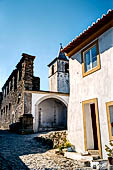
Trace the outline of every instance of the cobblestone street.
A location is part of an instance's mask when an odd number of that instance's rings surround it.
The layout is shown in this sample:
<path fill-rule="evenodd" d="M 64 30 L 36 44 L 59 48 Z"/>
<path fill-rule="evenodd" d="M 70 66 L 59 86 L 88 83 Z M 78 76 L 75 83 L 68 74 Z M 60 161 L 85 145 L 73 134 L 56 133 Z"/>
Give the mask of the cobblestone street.
<path fill-rule="evenodd" d="M 62 169 L 67 170 L 72 170 L 77 168 L 78 170 L 78 164 L 77 162 L 70 159 L 68 159 L 60 155 L 56 155 L 54 151 L 55 150 L 48 150 L 47 147 L 42 147 L 35 139 L 36 136 L 38 136 L 38 134 L 26 135 L 22 135 L 14 134 L 4 130 L 0 130 L 0 170 L 28 170 L 26 169 L 35 170 L 58 170 Z"/>

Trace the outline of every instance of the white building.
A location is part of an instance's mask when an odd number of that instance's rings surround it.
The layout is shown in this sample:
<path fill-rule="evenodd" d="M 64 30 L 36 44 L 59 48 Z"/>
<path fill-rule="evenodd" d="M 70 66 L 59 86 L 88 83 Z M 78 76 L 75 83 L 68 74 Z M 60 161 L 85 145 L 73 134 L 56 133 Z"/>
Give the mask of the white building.
<path fill-rule="evenodd" d="M 95 150 L 99 150 L 100 157 L 106 158 L 105 144 L 108 144 L 110 140 L 113 140 L 113 9 L 107 13 L 109 14 L 104 16 L 76 38 L 63 49 L 63 52 L 65 52 L 69 58 L 70 86 L 70 93 L 68 109 L 68 137 L 71 143 L 74 144 L 76 149 L 80 151 Z"/>
<path fill-rule="evenodd" d="M 57 57 L 48 65 L 49 69 L 49 90 L 53 92 L 56 92 L 69 93 L 69 61 L 63 52 L 61 52 L 62 48 L 63 50 L 62 46 L 61 46 L 59 54 L 58 53 L 58 57 Z"/>
<path fill-rule="evenodd" d="M 60 130 L 67 129 L 67 114 L 69 98 L 69 69 L 68 71 L 69 65 L 69 61 L 63 52 L 61 52 L 62 46 L 61 47 L 58 56 L 48 65 L 49 67 L 49 91 L 25 91 L 24 94 L 24 100 L 25 98 L 24 107 L 26 111 L 25 115 L 26 114 L 31 113 L 33 117 L 33 128 L 34 132 L 42 131 L 55 130 Z"/>

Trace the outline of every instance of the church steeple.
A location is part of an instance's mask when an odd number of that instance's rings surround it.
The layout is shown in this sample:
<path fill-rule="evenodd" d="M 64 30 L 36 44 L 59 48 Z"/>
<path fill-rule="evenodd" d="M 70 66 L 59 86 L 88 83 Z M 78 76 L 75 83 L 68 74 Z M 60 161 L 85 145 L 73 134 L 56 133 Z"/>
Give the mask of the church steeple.
<path fill-rule="evenodd" d="M 61 42 L 60 45 L 61 46 L 60 49 L 61 51 L 63 49 L 62 44 Z"/>
<path fill-rule="evenodd" d="M 65 53 L 62 52 L 63 48 L 62 43 L 60 43 L 60 50 L 58 55 L 58 59 L 61 59 L 68 60 L 65 54 Z"/>
<path fill-rule="evenodd" d="M 49 90 L 51 91 L 58 92 L 69 93 L 69 61 L 66 56 L 65 53 L 62 52 L 62 48 L 63 49 L 61 42 L 60 44 L 60 49 L 57 57 L 48 65 L 49 69 Z"/>

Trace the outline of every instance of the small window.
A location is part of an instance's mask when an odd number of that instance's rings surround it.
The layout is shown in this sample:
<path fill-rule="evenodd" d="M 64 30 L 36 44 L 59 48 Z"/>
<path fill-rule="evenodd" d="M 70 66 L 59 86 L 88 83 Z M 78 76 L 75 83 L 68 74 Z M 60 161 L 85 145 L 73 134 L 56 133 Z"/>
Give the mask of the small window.
<path fill-rule="evenodd" d="M 9 103 L 9 110 L 11 110 L 11 103 Z"/>
<path fill-rule="evenodd" d="M 13 83 L 11 78 L 10 85 L 10 92 L 12 89 L 12 83 Z"/>
<path fill-rule="evenodd" d="M 15 75 L 14 80 L 14 90 L 18 89 L 17 88 L 17 75 Z"/>
<path fill-rule="evenodd" d="M 19 94 L 17 104 L 21 103 L 20 102 L 21 96 L 21 94 Z"/>
<path fill-rule="evenodd" d="M 7 116 L 8 106 L 8 105 L 6 105 L 6 114 Z"/>
<path fill-rule="evenodd" d="M 54 65 L 52 65 L 52 76 L 54 73 Z"/>
<path fill-rule="evenodd" d="M 82 51 L 82 61 L 83 59 L 82 67 L 83 77 L 88 75 L 100 69 L 100 59 L 98 45 L 98 41 L 96 41 L 96 42 L 92 44 L 88 47 Z"/>
<path fill-rule="evenodd" d="M 113 101 L 111 102 L 107 102 L 106 105 L 107 114 L 108 124 L 109 134 L 110 140 L 113 140 Z"/>
<path fill-rule="evenodd" d="M 65 72 L 68 73 L 69 73 L 69 64 L 66 63 L 65 66 Z"/>
<path fill-rule="evenodd" d="M 22 67 L 20 71 L 19 69 L 19 82 L 21 80 L 22 76 Z"/>
<path fill-rule="evenodd" d="M 7 96 L 9 92 L 9 84 L 7 87 Z"/>

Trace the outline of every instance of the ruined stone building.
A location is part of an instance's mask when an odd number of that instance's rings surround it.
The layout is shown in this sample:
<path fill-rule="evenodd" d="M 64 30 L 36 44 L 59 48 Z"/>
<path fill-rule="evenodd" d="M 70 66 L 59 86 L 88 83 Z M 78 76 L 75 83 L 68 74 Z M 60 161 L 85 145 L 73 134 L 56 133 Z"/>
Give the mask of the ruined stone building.
<path fill-rule="evenodd" d="M 13 70 L 13 71 L 6 82 L 5 83 L 2 89 L 2 93 L 0 93 L 1 108 L 0 109 L 1 113 L 0 118 L 1 116 L 1 120 L 0 125 L 4 127 L 8 127 L 10 124 L 18 121 L 20 117 L 21 116 L 25 113 L 24 102 L 24 90 L 40 90 L 40 78 L 38 77 L 34 77 L 33 74 L 33 65 L 35 57 L 35 56 L 28 55 L 23 53 L 20 61 L 17 65 L 15 70 Z"/>
<path fill-rule="evenodd" d="M 17 65 L 15 70 L 11 74 L 8 79 L 5 83 L 0 94 L 0 127 L 9 128 L 7 127 L 13 128 L 13 125 L 16 130 L 20 129 L 20 131 L 28 131 L 30 132 L 35 131 L 35 132 L 44 130 L 63 129 L 67 129 L 67 107 L 68 103 L 69 81 L 68 60 L 66 57 L 61 51 L 61 48 L 58 56 L 49 65 L 49 77 L 50 91 L 40 91 L 40 77 L 34 77 L 33 72 L 33 67 L 35 56 L 28 55 L 23 53 L 20 61 Z M 64 87 L 66 83 L 66 88 Z M 63 82 L 63 86 L 61 85 Z"/>

